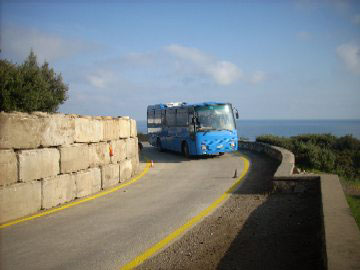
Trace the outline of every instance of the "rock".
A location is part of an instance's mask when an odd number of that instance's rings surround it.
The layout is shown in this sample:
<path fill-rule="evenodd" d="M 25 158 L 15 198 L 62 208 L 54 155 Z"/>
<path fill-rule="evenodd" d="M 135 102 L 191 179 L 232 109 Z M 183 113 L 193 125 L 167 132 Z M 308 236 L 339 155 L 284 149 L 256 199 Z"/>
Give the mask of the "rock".
<path fill-rule="evenodd" d="M 120 181 L 120 165 L 118 164 L 112 164 L 104 166 L 101 167 L 102 187 L 104 189 L 115 185 L 119 183 Z"/>
<path fill-rule="evenodd" d="M 45 149 L 22 150 L 18 152 L 19 166 L 19 181 L 24 182 L 30 181 L 47 177 L 54 176 L 60 173 L 59 163 L 60 155 L 58 149 L 52 148 L 43 148 Z"/>
<path fill-rule="evenodd" d="M 75 178 L 70 174 L 63 174 L 65 175 L 60 175 L 44 179 L 41 183 L 42 183 L 42 209 L 49 209 L 58 205 L 71 201 L 75 199 L 76 191 Z"/>
<path fill-rule="evenodd" d="M 14 184 L 6 187 L 0 188 L 0 223 L 2 223 L 28 215 L 38 211 L 41 209 L 41 183 L 37 181 L 31 182 Z"/>
<path fill-rule="evenodd" d="M 73 174 L 74 180 L 75 178 L 76 190 L 76 198 L 79 198 L 93 194 L 101 190 L 101 173 L 99 168 L 93 168 L 86 170 Z"/>
<path fill-rule="evenodd" d="M 75 171 L 77 171 L 88 168 L 90 164 L 89 155 L 89 148 L 87 144 L 74 144 L 76 145 L 61 147 L 59 148 L 61 157 L 60 161 L 61 169 L 60 167 L 61 173 L 77 172 Z"/>
<path fill-rule="evenodd" d="M 12 150 L 0 150 L 0 186 L 15 183 L 18 181 L 18 173 L 17 160 L 15 152 Z"/>

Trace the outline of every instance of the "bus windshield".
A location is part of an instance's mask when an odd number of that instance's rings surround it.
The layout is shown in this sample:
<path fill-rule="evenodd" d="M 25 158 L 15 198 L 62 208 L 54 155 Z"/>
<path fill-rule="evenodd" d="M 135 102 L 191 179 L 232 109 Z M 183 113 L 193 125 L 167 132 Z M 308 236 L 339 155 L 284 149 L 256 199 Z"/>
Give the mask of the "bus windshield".
<path fill-rule="evenodd" d="M 223 105 L 213 105 L 201 106 L 195 107 L 195 111 L 197 116 L 197 131 L 220 130 L 227 130 L 231 131 L 235 129 L 235 125 L 231 106 L 228 104 Z"/>

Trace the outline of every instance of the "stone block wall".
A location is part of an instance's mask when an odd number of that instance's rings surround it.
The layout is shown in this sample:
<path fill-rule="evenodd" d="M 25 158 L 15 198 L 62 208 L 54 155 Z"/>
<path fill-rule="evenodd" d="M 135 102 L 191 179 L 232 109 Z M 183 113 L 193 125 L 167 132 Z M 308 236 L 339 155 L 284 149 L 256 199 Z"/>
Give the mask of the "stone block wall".
<path fill-rule="evenodd" d="M 88 116 L 57 114 L 50 114 L 39 112 L 29 114 L 16 112 L 12 113 L 0 112 L 0 224 L 8 221 L 26 216 L 43 209 L 49 209 L 56 206 L 100 191 L 128 180 L 135 174 L 139 166 L 138 145 L 136 121 L 128 117 Z"/>

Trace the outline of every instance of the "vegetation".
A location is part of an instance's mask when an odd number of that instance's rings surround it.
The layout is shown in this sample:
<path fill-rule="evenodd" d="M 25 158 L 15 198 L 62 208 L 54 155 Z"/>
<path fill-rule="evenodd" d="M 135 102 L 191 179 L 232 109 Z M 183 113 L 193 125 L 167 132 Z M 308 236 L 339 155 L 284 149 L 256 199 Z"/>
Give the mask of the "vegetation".
<path fill-rule="evenodd" d="M 142 142 L 148 141 L 148 134 L 138 132 L 137 137 L 138 135 L 138 139 L 141 143 Z"/>
<path fill-rule="evenodd" d="M 256 141 L 270 144 L 288 149 L 294 153 L 296 160 L 296 165 L 301 168 L 306 169 L 316 170 L 324 172 L 337 174 L 347 179 L 351 179 L 356 181 L 360 181 L 360 140 L 348 135 L 339 138 L 331 135 L 332 134 L 306 134 L 288 138 L 284 137 L 279 137 L 271 135 L 266 135 L 257 137 Z"/>
<path fill-rule="evenodd" d="M 360 196 L 358 195 L 347 195 L 346 197 L 350 208 L 353 214 L 355 220 L 358 225 L 359 229 L 360 227 Z"/>
<path fill-rule="evenodd" d="M 67 99 L 68 86 L 63 81 L 61 74 L 56 74 L 46 61 L 42 66 L 38 66 L 36 55 L 31 51 L 28 57 L 20 66 L 0 58 L 0 111 L 15 111 L 30 112 L 34 111 L 55 112 L 58 110 L 59 105 L 64 103 Z"/>
<path fill-rule="evenodd" d="M 288 149 L 294 153 L 297 167 L 311 171 L 339 174 L 350 207 L 360 229 L 360 140 L 348 135 L 341 137 L 336 137 L 330 134 L 304 134 L 299 136 L 289 137 L 281 137 L 270 135 L 265 135 L 257 137 L 256 141 L 270 144 Z"/>

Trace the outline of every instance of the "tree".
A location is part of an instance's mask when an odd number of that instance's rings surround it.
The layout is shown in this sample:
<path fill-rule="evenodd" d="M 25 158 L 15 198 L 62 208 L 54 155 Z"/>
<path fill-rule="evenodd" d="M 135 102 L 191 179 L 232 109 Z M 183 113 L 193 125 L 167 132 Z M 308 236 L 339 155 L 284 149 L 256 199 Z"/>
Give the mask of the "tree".
<path fill-rule="evenodd" d="M 6 111 L 4 112 L 15 111 L 30 112 L 34 111 L 55 112 L 58 110 L 59 105 L 64 103 L 68 98 L 67 94 L 68 86 L 63 81 L 61 74 L 56 74 L 45 60 L 44 64 L 40 67 L 37 62 L 37 58 L 32 50 L 22 65 L 16 65 L 6 60 L 0 59 L 0 111 Z"/>

